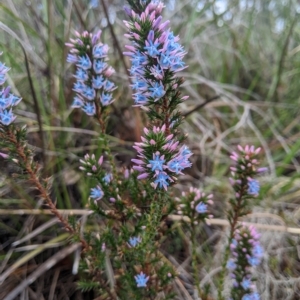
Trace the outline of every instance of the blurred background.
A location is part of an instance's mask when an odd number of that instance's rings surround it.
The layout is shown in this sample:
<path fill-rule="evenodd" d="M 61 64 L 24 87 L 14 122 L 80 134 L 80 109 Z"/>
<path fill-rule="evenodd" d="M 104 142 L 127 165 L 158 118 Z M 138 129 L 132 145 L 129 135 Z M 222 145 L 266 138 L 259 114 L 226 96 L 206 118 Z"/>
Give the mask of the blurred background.
<path fill-rule="evenodd" d="M 298 227 L 300 220 L 300 96 L 300 2 L 295 0 L 168 0 L 163 14 L 164 20 L 170 20 L 173 33 L 179 36 L 187 53 L 185 60 L 189 67 L 181 73 L 185 80 L 182 93 L 191 96 L 180 107 L 185 120 L 182 130 L 188 133 L 187 142 L 193 151 L 193 166 L 175 188 L 179 191 L 191 185 L 214 192 L 216 200 L 214 216 L 225 219 L 224 208 L 232 192 L 228 181 L 229 171 L 229 154 L 238 144 L 262 146 L 261 165 L 268 167 L 268 173 L 260 177 L 261 195 L 255 200 L 253 212 L 246 220 L 271 225 Z M 17 109 L 17 124 L 28 127 L 28 140 L 43 168 L 42 175 L 52 181 L 52 196 L 60 209 L 85 208 L 91 186 L 78 170 L 78 160 L 86 153 L 101 154 L 101 143 L 98 139 L 98 125 L 79 110 L 70 108 L 73 98 L 73 69 L 66 63 L 67 49 L 64 45 L 74 34 L 75 30 L 102 31 L 102 41 L 110 46 L 110 62 L 117 71 L 113 78 L 119 87 L 115 93 L 115 101 L 111 110 L 108 131 L 111 145 L 120 166 L 130 168 L 130 159 L 135 156 L 132 143 L 139 140 L 145 119 L 141 111 L 133 108 L 128 74 L 129 60 L 121 54 L 128 41 L 123 36 L 126 30 L 122 20 L 126 19 L 123 9 L 126 1 L 108 0 L 0 0 L 0 43 L 1 61 L 12 68 L 8 74 L 8 83 L 14 92 L 23 98 Z M 0 158 L 0 274 L 7 272 L 0 288 L 0 299 L 23 282 L 32 271 L 66 245 L 68 239 L 49 215 L 19 215 L 19 210 L 44 207 L 35 192 L 16 175 L 22 171 Z M 262 243 L 266 251 L 263 264 L 257 271 L 258 287 L 262 294 L 262 299 L 300 299 L 299 234 L 267 231 L 262 232 Z M 72 255 L 50 270 L 46 270 L 33 284 L 27 286 L 19 297 L 27 299 L 93 299 L 93 292 L 83 293 L 76 289 L 76 281 L 79 275 L 72 275 L 73 259 Z M 225 239 L 223 227 L 209 228 L 199 228 L 199 251 L 203 265 L 202 277 L 204 284 L 213 282 L 211 271 L 218 266 Z M 189 253 L 185 252 L 184 242 L 178 240 L 167 252 L 181 270 L 181 279 L 188 290 L 192 285 L 188 267 Z M 90 229 L 94 223 L 87 223 Z M 22 238 L 26 240 L 15 245 Z"/>

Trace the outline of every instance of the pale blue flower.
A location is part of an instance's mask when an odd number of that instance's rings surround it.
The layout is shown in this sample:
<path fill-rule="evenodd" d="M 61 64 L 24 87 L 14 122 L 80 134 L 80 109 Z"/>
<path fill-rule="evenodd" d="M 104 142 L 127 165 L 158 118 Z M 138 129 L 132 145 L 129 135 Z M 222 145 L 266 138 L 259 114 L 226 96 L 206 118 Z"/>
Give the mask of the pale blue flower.
<path fill-rule="evenodd" d="M 160 58 L 159 63 L 162 69 L 167 69 L 171 67 L 172 66 L 172 62 L 171 57 L 167 54 L 162 53 Z"/>
<path fill-rule="evenodd" d="M 111 181 L 113 177 L 111 173 L 106 173 L 106 174 L 103 178 L 104 182 L 107 184 L 109 184 Z"/>
<path fill-rule="evenodd" d="M 98 45 L 94 46 L 93 50 L 93 54 L 94 58 L 101 58 L 106 56 L 109 49 L 110 48 L 106 45 Z"/>
<path fill-rule="evenodd" d="M 78 68 L 74 76 L 76 78 L 81 81 L 84 81 L 88 79 L 88 75 L 86 71 L 87 70 L 81 69 L 83 68 Z"/>
<path fill-rule="evenodd" d="M 237 266 L 234 260 L 233 259 L 229 259 L 226 265 L 227 269 L 231 270 L 235 270 Z"/>
<path fill-rule="evenodd" d="M 95 105 L 95 104 L 91 102 L 86 102 L 88 103 L 84 103 L 83 107 L 82 105 L 82 109 L 87 115 L 91 116 L 94 116 L 96 112 Z"/>
<path fill-rule="evenodd" d="M 91 101 L 95 99 L 96 94 L 94 88 L 87 86 L 86 85 L 83 91 L 82 90 L 82 95 L 89 100 L 91 100 Z"/>
<path fill-rule="evenodd" d="M 165 188 L 163 189 L 167 190 L 167 186 L 169 186 L 169 184 L 167 180 L 170 180 L 170 176 L 168 175 L 164 172 L 160 172 L 156 177 L 156 179 L 154 181 L 154 187 L 156 188 L 158 184 L 159 188 Z"/>
<path fill-rule="evenodd" d="M 146 285 L 149 279 L 149 275 L 147 278 L 146 276 L 142 271 L 141 273 L 135 276 L 134 277 L 136 281 L 137 285 L 137 287 L 145 287 L 148 285 Z"/>
<path fill-rule="evenodd" d="M 243 282 L 242 280 L 241 285 L 242 286 L 244 290 L 248 290 L 251 286 L 252 283 L 250 279 L 246 278 L 243 278 Z"/>
<path fill-rule="evenodd" d="M 2 124 L 7 126 L 9 125 L 15 120 L 16 116 L 12 113 L 12 109 L 8 110 L 6 110 L 0 111 L 0 123 L 2 123 Z"/>
<path fill-rule="evenodd" d="M 139 65 L 146 64 L 147 62 L 147 57 L 143 54 L 141 54 L 138 50 L 137 53 L 133 54 L 130 60 L 131 60 L 133 65 L 137 66 Z"/>
<path fill-rule="evenodd" d="M 146 166 L 149 166 L 151 169 L 151 171 L 163 171 L 163 170 L 165 159 L 164 159 L 158 155 L 153 155 L 153 160 L 149 160 L 149 165 Z"/>
<path fill-rule="evenodd" d="M 77 81 L 74 85 L 73 90 L 79 93 L 82 93 L 85 88 L 86 88 L 85 84 L 80 81 Z"/>
<path fill-rule="evenodd" d="M 91 189 L 90 196 L 92 198 L 95 200 L 99 200 L 104 196 L 104 192 L 102 190 L 100 186 L 98 186 L 96 187 Z"/>
<path fill-rule="evenodd" d="M 138 93 L 133 95 L 134 101 L 136 105 L 143 105 L 147 104 L 148 100 L 148 98 L 143 94 Z"/>
<path fill-rule="evenodd" d="M 89 55 L 84 55 L 86 56 L 80 56 L 78 59 L 77 66 L 85 70 L 87 70 L 91 68 L 92 64 L 89 57 L 87 56 Z"/>
<path fill-rule="evenodd" d="M 248 261 L 251 266 L 258 266 L 260 263 L 260 259 L 254 256 L 250 257 L 249 256 Z"/>
<path fill-rule="evenodd" d="M 255 245 L 252 251 L 252 254 L 256 257 L 262 257 L 264 253 L 263 248 L 259 245 Z"/>
<path fill-rule="evenodd" d="M 165 93 L 164 86 L 163 87 L 162 83 L 155 82 L 153 86 L 149 88 L 149 91 L 153 92 L 151 93 L 151 97 L 155 98 L 155 100 L 157 100 L 164 96 L 166 92 Z"/>
<path fill-rule="evenodd" d="M 73 108 L 81 108 L 84 104 L 83 100 L 79 97 L 77 96 L 75 96 L 73 102 L 71 106 Z"/>
<path fill-rule="evenodd" d="M 135 247 L 141 242 L 141 238 L 139 237 L 130 237 L 128 243 L 130 246 L 131 247 Z"/>
<path fill-rule="evenodd" d="M 99 75 L 95 77 L 93 77 L 92 82 L 94 88 L 97 89 L 101 89 L 104 85 L 106 79 L 101 75 L 99 77 Z"/>
<path fill-rule="evenodd" d="M 146 82 L 143 80 L 135 80 L 133 84 L 131 86 L 133 90 L 147 90 L 148 87 L 147 82 Z"/>
<path fill-rule="evenodd" d="M 107 79 L 104 85 L 104 87 L 103 87 L 106 92 L 110 92 L 116 88 L 113 82 L 112 82 L 108 80 Z"/>
<path fill-rule="evenodd" d="M 207 205 L 205 203 L 201 202 L 199 203 L 198 203 L 196 207 L 195 208 L 195 209 L 197 212 L 202 214 L 203 213 L 207 213 L 208 209 L 207 211 Z"/>
<path fill-rule="evenodd" d="M 107 66 L 107 64 L 101 60 L 95 60 L 93 66 L 95 73 L 98 74 L 102 73 Z"/>
<path fill-rule="evenodd" d="M 101 95 L 101 103 L 103 106 L 107 106 L 113 102 L 112 95 L 113 94 L 103 93 Z"/>
<path fill-rule="evenodd" d="M 253 195 L 257 195 L 259 194 L 260 186 L 258 181 L 254 179 L 250 180 L 248 180 L 248 194 Z"/>

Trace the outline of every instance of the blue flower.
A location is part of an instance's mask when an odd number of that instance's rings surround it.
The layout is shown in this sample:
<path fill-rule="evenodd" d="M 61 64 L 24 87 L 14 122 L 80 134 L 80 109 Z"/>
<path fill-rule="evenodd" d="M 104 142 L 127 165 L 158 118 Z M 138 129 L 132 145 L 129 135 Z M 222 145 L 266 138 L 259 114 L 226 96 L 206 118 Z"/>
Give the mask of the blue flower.
<path fill-rule="evenodd" d="M 4 65 L 1 61 L 0 64 L 0 85 L 3 85 L 5 83 L 6 79 L 6 75 L 5 75 L 9 70 L 11 68 L 6 67 L 5 64 Z M 0 54 L 1 56 L 1 52 Z"/>
<path fill-rule="evenodd" d="M 177 159 L 172 159 L 168 164 L 168 169 L 171 171 L 177 173 L 175 174 L 179 174 L 183 168 L 181 164 L 181 161 Z"/>
<path fill-rule="evenodd" d="M 109 48 L 107 45 L 97 45 L 95 46 L 94 46 L 93 50 L 93 54 L 94 58 L 101 58 L 106 56 Z"/>
<path fill-rule="evenodd" d="M 231 242 L 231 244 L 235 246 L 235 248 L 238 244 L 237 240 L 236 239 L 232 239 Z"/>
<path fill-rule="evenodd" d="M 150 69 L 151 71 L 151 75 L 152 75 L 157 79 L 162 79 L 164 75 L 164 73 L 160 66 L 158 65 L 156 65 Z"/>
<path fill-rule="evenodd" d="M 242 298 L 242 300 L 252 300 L 252 298 L 251 294 L 245 294 Z"/>
<path fill-rule="evenodd" d="M 147 104 L 148 100 L 148 99 L 144 94 L 136 93 L 138 94 L 134 94 L 133 97 L 136 105 L 143 105 Z"/>
<path fill-rule="evenodd" d="M 91 8 L 95 8 L 98 7 L 98 0 L 91 0 L 90 3 Z"/>
<path fill-rule="evenodd" d="M 227 269 L 231 270 L 235 270 L 237 266 L 234 260 L 233 259 L 229 259 L 226 265 Z"/>
<path fill-rule="evenodd" d="M 254 256 L 250 257 L 249 256 L 248 261 L 251 266 L 258 266 L 260 263 L 260 259 Z"/>
<path fill-rule="evenodd" d="M 136 247 L 138 243 L 139 244 L 141 242 L 141 238 L 139 237 L 130 237 L 128 243 L 130 247 Z"/>
<path fill-rule="evenodd" d="M 256 291 L 255 293 L 247 294 L 245 294 L 242 298 L 242 300 L 260 300 L 260 296 Z"/>
<path fill-rule="evenodd" d="M 241 281 L 241 286 L 242 286 L 244 290 L 248 290 L 251 286 L 251 282 L 252 283 L 250 279 L 244 278 L 243 279 L 242 283 Z"/>
<path fill-rule="evenodd" d="M 82 99 L 80 97 L 76 96 L 75 95 L 73 102 L 71 106 L 73 108 L 80 108 L 82 107 L 84 103 Z"/>
<path fill-rule="evenodd" d="M 164 86 L 163 87 L 162 83 L 155 82 L 155 83 L 152 88 L 151 86 L 149 89 L 152 93 L 151 92 L 151 97 L 155 98 L 155 101 L 159 99 L 164 96 L 166 92 L 165 93 Z"/>
<path fill-rule="evenodd" d="M 185 64 L 179 57 L 175 57 L 175 58 L 172 63 L 171 70 L 175 72 L 176 71 L 181 69 L 184 68 Z"/>
<path fill-rule="evenodd" d="M 102 190 L 100 186 L 98 186 L 96 187 L 91 189 L 90 196 L 92 198 L 95 200 L 99 200 L 104 196 L 104 192 Z"/>
<path fill-rule="evenodd" d="M 256 292 L 255 292 L 251 294 L 252 298 L 251 300 L 260 300 L 260 295 Z"/>
<path fill-rule="evenodd" d="M 107 79 L 104 85 L 104 90 L 108 92 L 110 92 L 115 89 L 115 87 L 114 83 L 108 80 Z"/>
<path fill-rule="evenodd" d="M 145 46 L 144 49 L 148 51 L 147 52 L 149 55 L 150 56 L 154 58 L 161 53 L 157 49 L 160 44 L 158 43 L 154 43 L 151 41 L 149 41 L 149 46 Z"/>
<path fill-rule="evenodd" d="M 89 55 L 84 55 L 86 56 L 80 56 L 77 63 L 77 66 L 85 70 L 87 70 L 91 68 L 92 64 L 89 57 L 87 56 Z"/>
<path fill-rule="evenodd" d="M 77 56 L 69 53 L 67 56 L 67 62 L 72 63 L 77 63 L 78 59 Z"/>
<path fill-rule="evenodd" d="M 264 253 L 263 248 L 259 245 L 255 245 L 252 251 L 252 254 L 256 257 L 262 257 Z"/>
<path fill-rule="evenodd" d="M 143 69 L 142 71 L 141 66 L 132 65 L 130 69 L 130 75 L 133 76 L 139 76 L 142 72 L 143 74 Z"/>
<path fill-rule="evenodd" d="M 157 155 L 153 155 L 153 160 L 149 160 L 149 164 L 147 166 L 151 168 L 151 171 L 163 171 L 164 164 L 165 160 L 162 155 L 162 157 L 160 157 L 160 156 L 156 154 Z"/>
<path fill-rule="evenodd" d="M 133 65 L 136 66 L 140 65 L 148 63 L 147 62 L 147 58 L 146 56 L 142 54 L 139 51 L 133 55 L 131 59 Z"/>
<path fill-rule="evenodd" d="M 179 51 L 182 50 L 182 46 L 178 43 L 174 42 L 174 37 L 173 39 L 169 39 L 169 42 L 166 50 L 169 52 L 175 51 Z"/>
<path fill-rule="evenodd" d="M 88 79 L 88 75 L 86 71 L 84 69 L 80 68 L 78 68 L 75 75 L 73 76 L 76 78 L 81 81 L 84 81 Z"/>
<path fill-rule="evenodd" d="M 99 75 L 95 77 L 93 77 L 92 82 L 94 88 L 97 89 L 101 89 L 104 85 L 106 79 L 101 75 L 99 77 Z"/>
<path fill-rule="evenodd" d="M 252 180 L 248 180 L 248 194 L 253 195 L 257 195 L 259 194 L 260 186 L 258 181 L 254 179 L 250 179 Z"/>
<path fill-rule="evenodd" d="M 142 80 L 135 80 L 133 84 L 131 86 L 133 90 L 147 90 L 148 87 L 147 82 L 146 82 Z"/>
<path fill-rule="evenodd" d="M 158 184 L 159 188 L 165 188 L 163 189 L 167 190 L 167 186 L 169 186 L 169 182 L 168 184 L 167 180 L 170 180 L 170 176 L 168 175 L 164 172 L 159 172 L 161 173 L 158 173 L 155 180 L 154 181 L 154 187 L 156 188 Z"/>
<path fill-rule="evenodd" d="M 177 174 L 182 173 L 180 172 L 186 168 L 190 167 L 192 165 L 190 161 L 188 159 L 190 156 L 190 154 L 183 155 L 183 152 L 179 152 L 181 153 L 176 157 L 171 160 L 168 164 L 168 167 L 171 171 L 176 173 Z"/>
<path fill-rule="evenodd" d="M 111 173 L 106 173 L 106 174 L 103 178 L 104 182 L 107 184 L 109 184 L 111 181 L 113 177 Z"/>
<path fill-rule="evenodd" d="M 112 103 L 112 96 L 111 94 L 103 93 L 101 95 L 101 104 L 104 106 L 106 106 Z"/>
<path fill-rule="evenodd" d="M 88 102 L 86 103 L 84 103 L 83 107 L 82 105 L 82 109 L 86 114 L 90 116 L 94 116 L 96 112 L 95 105 L 94 103 Z"/>
<path fill-rule="evenodd" d="M 96 95 L 94 88 L 87 86 L 86 85 L 83 91 L 82 90 L 82 95 L 89 100 L 94 100 Z"/>
<path fill-rule="evenodd" d="M 16 106 L 22 99 L 23 98 L 18 97 L 13 94 L 9 94 L 9 96 L 11 99 L 11 104 L 12 106 Z"/>
<path fill-rule="evenodd" d="M 159 63 L 161 67 L 161 68 L 166 69 L 170 67 L 171 67 L 172 63 L 171 58 L 166 52 L 166 54 L 162 53 L 160 58 Z"/>
<path fill-rule="evenodd" d="M 180 151 L 183 156 L 191 155 L 192 153 L 189 148 L 185 145 L 183 146 L 182 147 Z"/>
<path fill-rule="evenodd" d="M 86 86 L 85 85 L 85 84 L 80 81 L 79 81 L 75 83 L 74 86 L 73 90 L 79 93 L 82 93 Z"/>
<path fill-rule="evenodd" d="M 146 285 L 149 279 L 149 275 L 147 278 L 146 276 L 142 271 L 141 273 L 135 276 L 134 277 L 137 284 L 137 287 L 146 287 Z"/>
<path fill-rule="evenodd" d="M 201 202 L 199 203 L 198 203 L 195 209 L 197 212 L 202 214 L 203 213 L 207 213 L 207 205 L 202 202 Z"/>
<path fill-rule="evenodd" d="M 7 97 L 3 91 L 1 94 L 0 92 L 0 109 L 4 110 L 5 109 L 10 106 L 12 102 L 12 98 L 9 96 Z"/>
<path fill-rule="evenodd" d="M 95 60 L 93 66 L 95 73 L 98 74 L 102 73 L 107 66 L 108 65 L 104 62 L 100 60 Z"/>
<path fill-rule="evenodd" d="M 8 110 L 5 110 L 1 112 L 0 110 L 0 122 L 4 125 L 9 125 L 15 120 L 16 116 L 15 117 L 13 113 L 12 114 L 12 109 Z"/>

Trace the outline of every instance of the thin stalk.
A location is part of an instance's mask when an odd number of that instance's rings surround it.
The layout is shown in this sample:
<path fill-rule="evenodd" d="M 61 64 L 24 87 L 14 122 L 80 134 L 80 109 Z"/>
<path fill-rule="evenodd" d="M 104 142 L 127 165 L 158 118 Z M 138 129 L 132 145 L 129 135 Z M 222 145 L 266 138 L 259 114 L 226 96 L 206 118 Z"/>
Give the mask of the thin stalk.
<path fill-rule="evenodd" d="M 230 244 L 234 236 L 235 230 L 237 229 L 238 225 L 238 219 L 242 216 L 246 214 L 246 212 L 242 210 L 243 198 L 247 190 L 247 181 L 243 179 L 241 186 L 241 190 L 237 199 L 237 202 L 235 207 L 231 207 L 234 212 L 233 217 L 230 219 L 229 217 L 230 230 L 226 248 L 225 249 L 224 257 L 222 263 L 222 269 L 220 275 L 218 290 L 218 300 L 224 300 L 224 298 L 222 295 L 223 288 L 225 279 L 226 269 L 226 265 L 229 258 L 230 252 Z"/>
<path fill-rule="evenodd" d="M 198 258 L 196 248 L 196 231 L 195 224 L 191 224 L 191 230 L 192 254 L 192 263 L 194 282 L 194 286 L 196 287 L 198 294 L 198 296 L 199 298 L 202 293 L 199 284 L 200 283 L 200 279 L 198 269 Z"/>
<path fill-rule="evenodd" d="M 157 234 L 158 228 L 160 224 L 163 213 L 163 207 L 165 203 L 164 198 L 163 200 L 163 195 L 159 193 L 155 195 L 153 200 L 151 203 L 150 207 L 150 211 L 147 216 L 147 222 L 145 232 L 145 237 L 140 245 L 140 248 L 146 247 L 149 243 L 152 244 L 155 236 Z"/>
<path fill-rule="evenodd" d="M 101 136 L 102 140 L 103 138 L 104 146 L 104 151 L 105 151 L 111 166 L 112 170 L 113 178 L 115 179 L 118 184 L 118 175 L 116 167 L 116 164 L 110 148 L 108 142 L 108 140 L 105 133 L 102 133 Z"/>
<path fill-rule="evenodd" d="M 24 165 L 26 171 L 29 176 L 29 179 L 37 189 L 39 192 L 41 197 L 45 200 L 51 211 L 59 220 L 63 225 L 66 231 L 67 231 L 74 235 L 76 234 L 75 230 L 71 226 L 63 217 L 57 209 L 55 205 L 52 201 L 48 193 L 46 188 L 42 185 L 37 175 L 37 168 L 33 168 L 30 159 L 26 154 L 24 150 L 24 146 L 18 141 L 14 133 L 8 128 L 5 135 L 0 132 L 0 138 L 5 138 L 11 143 L 15 146 L 16 152 L 18 156 L 22 161 Z M 88 244 L 84 239 L 80 238 L 80 241 L 82 245 L 83 249 L 88 249 Z"/>

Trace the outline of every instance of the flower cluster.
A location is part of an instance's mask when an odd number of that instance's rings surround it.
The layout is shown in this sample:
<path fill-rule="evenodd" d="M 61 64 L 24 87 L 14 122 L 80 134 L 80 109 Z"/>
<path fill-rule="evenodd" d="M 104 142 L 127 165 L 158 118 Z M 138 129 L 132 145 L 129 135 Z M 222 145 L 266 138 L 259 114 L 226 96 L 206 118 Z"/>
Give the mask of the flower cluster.
<path fill-rule="evenodd" d="M 234 162 L 234 166 L 230 167 L 232 176 L 229 180 L 235 192 L 235 198 L 229 200 L 232 207 L 228 212 L 229 221 L 232 225 L 232 232 L 236 231 L 234 227 L 238 218 L 248 213 L 250 205 L 249 199 L 258 196 L 260 188 L 259 181 L 253 178 L 260 173 L 266 171 L 266 168 L 258 168 L 259 162 L 257 156 L 261 149 L 246 145 L 244 148 L 238 144 L 238 153 L 233 151 L 230 157 Z"/>
<path fill-rule="evenodd" d="M 112 91 L 117 87 L 108 78 L 114 73 L 114 69 L 105 62 L 108 60 L 107 55 L 109 48 L 107 45 L 100 42 L 101 31 L 94 35 L 86 31 L 81 34 L 75 31 L 77 38 L 75 39 L 70 39 L 71 43 L 66 43 L 67 46 L 71 48 L 69 55 L 68 53 L 67 61 L 76 65 L 76 71 L 74 75 L 77 81 L 75 82 L 73 90 L 76 92 L 72 106 L 74 108 L 81 108 L 88 116 L 93 116 L 99 113 L 113 102 Z"/>
<path fill-rule="evenodd" d="M 253 282 L 252 273 L 252 268 L 257 266 L 260 264 L 263 254 L 263 250 L 261 246 L 259 241 L 260 235 L 253 226 L 241 226 L 240 228 L 236 229 L 234 237 L 231 242 L 230 246 L 231 256 L 227 263 L 227 268 L 233 281 L 233 287 L 231 293 L 231 299 L 235 300 L 239 299 L 246 300 L 254 300 L 259 299 L 259 295 L 256 291 L 256 287 Z"/>
<path fill-rule="evenodd" d="M 8 86 L 5 88 L 4 86 L 0 92 L 0 123 L 6 126 L 10 125 L 15 119 L 17 117 L 13 114 L 12 109 L 15 106 L 23 99 L 19 97 L 18 97 L 11 93 L 10 92 L 10 87 Z M 7 67 L 1 61 L 0 64 L 0 86 L 3 86 L 6 80 L 6 73 L 11 69 Z M 1 52 L 0 55 L 2 54 Z"/>
<path fill-rule="evenodd" d="M 231 173 L 234 178 L 230 178 L 231 183 L 236 191 L 236 197 L 240 197 L 242 193 L 246 192 L 242 190 L 246 182 L 247 188 L 247 194 L 253 196 L 257 196 L 260 189 L 259 182 L 253 178 L 253 177 L 259 173 L 266 171 L 266 168 L 258 168 L 259 163 L 257 159 L 257 156 L 261 149 L 261 148 L 254 149 L 256 147 L 247 145 L 243 148 L 242 146 L 238 145 L 238 149 L 240 153 L 232 152 L 231 159 L 235 162 L 235 166 L 231 167 Z"/>
<path fill-rule="evenodd" d="M 125 46 L 128 51 L 123 54 L 129 56 L 132 63 L 130 71 L 132 79 L 132 88 L 134 92 L 133 98 L 136 106 L 147 106 L 154 105 L 155 109 L 147 108 L 154 114 L 161 108 L 161 114 L 156 114 L 156 118 L 160 118 L 168 127 L 172 122 L 180 120 L 175 110 L 178 104 L 188 97 L 181 97 L 178 89 L 183 80 L 175 77 L 175 74 L 185 68 L 185 64 L 182 60 L 185 54 L 182 46 L 178 43 L 179 37 L 175 36 L 169 28 L 169 21 L 162 22 L 162 18 L 161 13 L 164 6 L 161 1 L 151 1 L 140 15 L 133 10 L 125 9 L 131 21 L 123 21 L 130 32 L 126 35 L 133 44 Z M 168 111 L 168 118 L 166 118 L 166 111 Z"/>
<path fill-rule="evenodd" d="M 110 189 L 109 186 L 113 178 L 113 176 L 110 172 L 106 172 L 103 168 L 102 163 L 103 165 L 103 155 L 97 161 L 94 154 L 90 155 L 86 154 L 83 159 L 80 160 L 81 165 L 79 169 L 86 172 L 87 176 L 93 177 L 98 180 L 98 184 L 93 188 L 91 188 L 90 194 L 90 198 L 93 199 L 95 204 L 100 200 L 106 195 L 109 201 L 112 203 L 116 202 L 116 198 L 120 198 L 117 195 L 117 190 Z"/>
<path fill-rule="evenodd" d="M 177 179 L 176 175 L 182 174 L 182 171 L 186 168 L 191 166 L 189 159 L 192 154 L 186 145 L 179 147 L 179 142 L 173 139 L 173 134 L 166 136 L 165 133 L 166 127 L 164 124 L 161 128 L 154 126 L 151 130 L 144 128 L 145 137 L 141 137 L 142 142 L 137 142 L 134 147 L 138 152 L 138 159 L 131 159 L 136 165 L 132 168 L 141 173 L 138 177 L 138 179 L 150 178 L 152 181 L 151 185 L 155 188 L 163 188 L 166 190 L 169 185 Z"/>
<path fill-rule="evenodd" d="M 198 220 L 203 220 L 209 218 L 213 218 L 213 216 L 210 212 L 210 206 L 214 203 L 212 199 L 213 195 L 211 194 L 207 195 L 199 189 L 191 187 L 188 193 L 182 191 L 182 195 L 180 198 L 176 198 L 177 203 L 177 213 L 180 215 L 188 216 L 195 225 L 198 224 Z"/>

